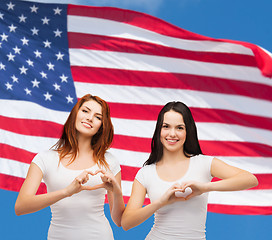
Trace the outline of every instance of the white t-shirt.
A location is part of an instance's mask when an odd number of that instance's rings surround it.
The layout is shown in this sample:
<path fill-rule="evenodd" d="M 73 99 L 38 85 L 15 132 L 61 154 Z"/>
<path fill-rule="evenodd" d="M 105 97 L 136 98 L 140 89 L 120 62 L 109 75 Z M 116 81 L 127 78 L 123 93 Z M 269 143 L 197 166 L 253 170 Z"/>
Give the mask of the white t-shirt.
<path fill-rule="evenodd" d="M 193 239 L 205 239 L 205 229 L 207 210 L 208 193 L 207 193 L 194 197 L 187 201 L 176 202 L 161 208 L 155 212 L 155 217 L 154 224 L 146 239 L 151 240 L 173 240 L 182 239 L 186 240 Z M 183 177 L 177 181 L 173 182 L 163 181 L 158 175 L 156 169 L 156 164 L 147 165 L 140 169 L 135 178 L 146 188 L 148 196 L 152 202 L 158 199 L 176 182 L 181 183 L 187 181 L 211 182 L 212 177 L 210 171 L 213 156 L 198 155 L 190 158 L 189 168 Z"/>
<path fill-rule="evenodd" d="M 114 239 L 111 227 L 104 213 L 104 203 L 106 191 L 104 188 L 90 191 L 82 191 L 69 197 L 63 199 L 50 206 L 51 207 L 52 217 L 48 233 L 48 240 L 72 240 L 76 239 L 89 240 L 93 239 L 108 240 Z M 51 192 L 62 189 L 68 186 L 83 170 L 72 170 L 65 167 L 59 162 L 59 156 L 57 152 L 52 150 L 37 154 L 34 158 L 32 162 L 36 164 L 41 170 L 43 174 L 43 179 L 47 187 L 47 191 Z M 119 163 L 110 153 L 106 153 L 105 158 L 109 165 L 111 171 L 115 176 L 121 169 Z M 102 183 L 102 181 L 99 174 L 93 176 L 89 176 L 89 180 L 85 185 L 93 186 Z M 97 164 L 87 170 L 95 171 L 99 168 Z"/>

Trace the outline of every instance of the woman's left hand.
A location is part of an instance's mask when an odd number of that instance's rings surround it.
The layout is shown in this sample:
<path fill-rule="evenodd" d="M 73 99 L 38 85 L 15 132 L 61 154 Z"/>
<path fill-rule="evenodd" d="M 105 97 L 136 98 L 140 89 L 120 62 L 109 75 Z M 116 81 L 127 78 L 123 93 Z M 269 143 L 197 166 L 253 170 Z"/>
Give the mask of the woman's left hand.
<path fill-rule="evenodd" d="M 110 172 L 108 172 L 103 169 L 99 169 L 93 174 L 102 173 L 101 176 L 100 176 L 103 183 L 103 187 L 108 191 L 110 191 L 114 192 L 116 190 L 120 191 L 120 187 L 114 175 Z"/>
<path fill-rule="evenodd" d="M 190 187 L 192 189 L 192 193 L 185 197 L 185 200 L 189 200 L 191 198 L 202 194 L 206 192 L 207 192 L 207 185 L 206 183 L 191 181 L 189 182 L 182 183 L 182 189 L 184 192 L 186 188 Z"/>

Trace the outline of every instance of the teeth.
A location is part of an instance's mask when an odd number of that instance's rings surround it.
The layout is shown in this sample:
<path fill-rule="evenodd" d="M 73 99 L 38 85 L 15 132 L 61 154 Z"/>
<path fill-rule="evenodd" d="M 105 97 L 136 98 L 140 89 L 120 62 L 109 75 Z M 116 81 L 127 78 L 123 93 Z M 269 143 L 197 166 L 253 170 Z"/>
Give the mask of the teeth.
<path fill-rule="evenodd" d="M 88 124 L 83 122 L 83 125 L 90 128 L 92 127 Z"/>
<path fill-rule="evenodd" d="M 179 140 L 173 140 L 169 139 L 166 141 L 173 142 L 177 142 Z"/>

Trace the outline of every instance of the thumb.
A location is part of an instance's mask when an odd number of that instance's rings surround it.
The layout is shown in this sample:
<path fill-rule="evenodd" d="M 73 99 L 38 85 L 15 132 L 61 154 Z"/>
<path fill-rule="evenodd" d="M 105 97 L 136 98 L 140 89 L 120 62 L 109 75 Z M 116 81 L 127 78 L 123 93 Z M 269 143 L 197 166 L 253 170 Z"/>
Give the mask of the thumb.
<path fill-rule="evenodd" d="M 100 188 L 104 188 L 104 183 L 101 184 L 100 184 L 93 186 L 82 186 L 82 189 L 85 190 L 95 190 Z"/>

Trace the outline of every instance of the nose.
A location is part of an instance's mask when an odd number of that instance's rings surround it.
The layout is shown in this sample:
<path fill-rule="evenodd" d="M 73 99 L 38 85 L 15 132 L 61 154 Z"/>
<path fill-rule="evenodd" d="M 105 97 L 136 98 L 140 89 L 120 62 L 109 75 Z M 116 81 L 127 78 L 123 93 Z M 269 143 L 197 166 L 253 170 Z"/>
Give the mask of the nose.
<path fill-rule="evenodd" d="M 175 129 L 173 128 L 171 128 L 169 132 L 169 136 L 171 137 L 175 137 L 176 135 Z"/>
<path fill-rule="evenodd" d="M 93 121 L 94 115 L 92 114 L 88 114 L 87 116 L 87 120 L 91 122 Z"/>

